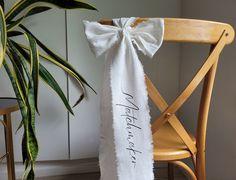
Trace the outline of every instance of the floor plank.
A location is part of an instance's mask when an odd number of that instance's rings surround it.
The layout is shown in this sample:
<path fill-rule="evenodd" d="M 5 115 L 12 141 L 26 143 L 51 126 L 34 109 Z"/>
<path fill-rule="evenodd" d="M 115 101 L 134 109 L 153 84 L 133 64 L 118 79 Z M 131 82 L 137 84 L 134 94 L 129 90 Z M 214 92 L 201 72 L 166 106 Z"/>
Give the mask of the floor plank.
<path fill-rule="evenodd" d="M 84 174 L 74 175 L 58 176 L 52 177 L 36 178 L 36 180 L 99 180 L 100 175 L 98 174 L 100 173 L 90 173 L 88 174 Z"/>
<path fill-rule="evenodd" d="M 100 177 L 99 173 L 91 173 L 87 174 L 78 174 L 72 175 L 58 176 L 52 177 L 36 178 L 36 180 L 99 180 Z M 166 169 L 167 168 L 163 168 L 163 170 L 160 170 L 159 168 L 159 173 L 158 177 L 155 178 L 155 180 L 168 180 Z M 187 178 L 181 173 L 178 172 L 175 176 L 175 180 L 187 180 Z"/>

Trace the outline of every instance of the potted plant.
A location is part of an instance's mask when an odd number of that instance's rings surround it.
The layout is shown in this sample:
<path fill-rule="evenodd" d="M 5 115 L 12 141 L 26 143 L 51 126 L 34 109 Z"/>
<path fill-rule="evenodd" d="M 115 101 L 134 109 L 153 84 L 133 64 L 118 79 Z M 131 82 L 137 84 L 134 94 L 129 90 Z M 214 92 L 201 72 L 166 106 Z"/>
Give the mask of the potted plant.
<path fill-rule="evenodd" d="M 23 24 L 23 20 L 29 17 L 49 10 L 53 7 L 68 9 L 77 9 L 81 8 L 93 10 L 97 10 L 89 4 L 75 0 L 19 0 L 11 7 L 9 11 L 5 13 L 4 8 L 4 0 L 0 0 L 0 67 L 5 69 L 10 80 L 18 102 L 22 118 L 19 128 L 24 127 L 24 132 L 22 142 L 22 148 L 23 162 L 25 165 L 25 171 L 22 179 L 33 180 L 34 178 L 34 168 L 38 153 L 38 144 L 35 132 L 35 116 L 38 111 L 37 101 L 38 93 L 38 88 L 39 80 L 41 79 L 53 89 L 57 93 L 69 112 L 73 114 L 72 108 L 62 90 L 55 79 L 47 69 L 39 62 L 43 59 L 61 68 L 77 81 L 81 89 L 81 95 L 75 105 L 75 106 L 85 97 L 85 85 L 92 89 L 92 88 L 78 72 L 65 60 L 52 51 L 28 30 Z M 28 42 L 28 46 L 21 44 L 14 39 L 17 36 L 24 36 Z M 38 51 L 39 46 L 44 52 L 44 54 Z"/>

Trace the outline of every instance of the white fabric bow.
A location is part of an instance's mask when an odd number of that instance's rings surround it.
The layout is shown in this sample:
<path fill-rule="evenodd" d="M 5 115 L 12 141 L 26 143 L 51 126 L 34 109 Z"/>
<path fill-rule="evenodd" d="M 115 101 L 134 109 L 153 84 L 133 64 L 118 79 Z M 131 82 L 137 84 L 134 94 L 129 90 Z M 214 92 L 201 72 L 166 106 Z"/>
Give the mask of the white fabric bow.
<path fill-rule="evenodd" d="M 137 18 L 122 18 L 113 20 L 114 26 L 102 25 L 96 22 L 92 22 L 84 21 L 86 36 L 89 42 L 92 51 L 97 57 L 106 53 L 106 59 L 104 77 L 104 82 L 102 94 L 101 107 L 102 122 L 101 133 L 100 151 L 99 155 L 101 174 L 101 180 L 153 180 L 153 155 L 152 136 L 150 126 L 150 119 L 147 94 L 143 68 L 138 58 L 135 47 L 145 55 L 152 57 L 162 44 L 164 33 L 164 20 L 157 18 L 148 19 L 133 27 L 131 26 Z"/>
<path fill-rule="evenodd" d="M 121 40 L 123 35 L 128 35 L 132 41 L 143 54 L 148 56 L 151 58 L 160 47 L 163 41 L 164 27 L 164 23 L 163 19 L 156 18 L 152 18 L 139 24 L 133 28 L 131 27 L 132 23 L 137 19 L 133 17 L 131 18 L 122 18 L 117 21 L 117 19 L 114 19 L 113 22 L 115 26 L 103 25 L 97 22 L 92 22 L 84 21 L 85 27 L 86 36 L 90 44 L 92 52 L 98 57 L 106 52 L 116 43 Z"/>

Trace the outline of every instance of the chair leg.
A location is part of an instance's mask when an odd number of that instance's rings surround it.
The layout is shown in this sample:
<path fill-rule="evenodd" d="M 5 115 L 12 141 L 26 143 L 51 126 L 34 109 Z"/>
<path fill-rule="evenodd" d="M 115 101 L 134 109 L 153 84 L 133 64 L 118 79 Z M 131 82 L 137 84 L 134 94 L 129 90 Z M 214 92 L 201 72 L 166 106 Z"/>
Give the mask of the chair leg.
<path fill-rule="evenodd" d="M 191 179 L 192 180 L 198 180 L 195 174 L 191 168 L 183 162 L 181 161 L 172 161 L 172 164 L 176 165 L 182 169 L 187 173 L 188 173 L 188 174 Z"/>
<path fill-rule="evenodd" d="M 168 163 L 168 180 L 174 180 L 174 164 L 170 163 Z"/>
<path fill-rule="evenodd" d="M 206 180 L 206 174 L 205 159 L 205 152 L 200 152 L 202 153 L 197 154 L 196 169 L 197 179 L 202 180 Z"/>
<path fill-rule="evenodd" d="M 8 176 L 8 180 L 15 180 L 15 173 L 14 158 L 13 145 L 12 134 L 12 130 L 11 119 L 10 114 L 6 114 L 5 116 L 4 114 L 4 123 L 6 124 L 5 131 L 5 139 L 7 155 L 7 162 Z"/>

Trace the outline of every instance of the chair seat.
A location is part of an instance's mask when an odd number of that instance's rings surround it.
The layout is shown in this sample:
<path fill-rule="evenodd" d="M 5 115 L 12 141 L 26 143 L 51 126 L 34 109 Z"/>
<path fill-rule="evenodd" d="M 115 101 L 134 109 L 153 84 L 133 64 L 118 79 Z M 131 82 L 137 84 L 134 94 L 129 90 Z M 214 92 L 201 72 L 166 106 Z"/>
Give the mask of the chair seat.
<path fill-rule="evenodd" d="M 165 123 L 156 133 L 154 137 L 153 135 L 154 153 L 154 160 L 159 161 L 166 161 L 177 160 L 186 158 L 191 157 L 191 154 L 187 147 L 179 136 L 169 123 Z M 196 145 L 196 140 L 194 136 L 191 134 L 189 134 L 191 138 L 194 142 Z"/>

